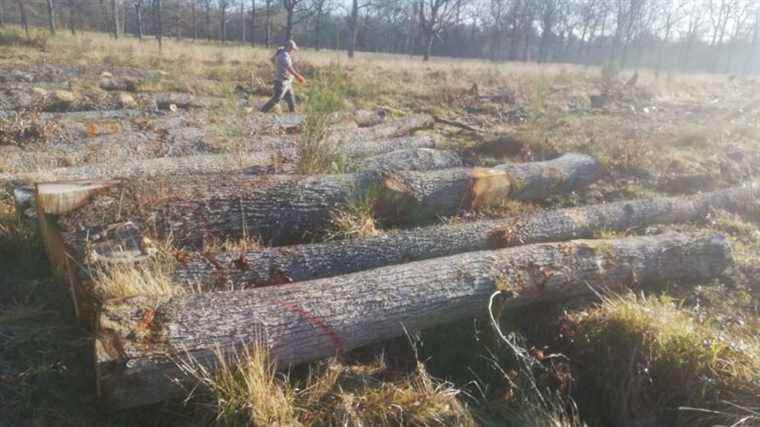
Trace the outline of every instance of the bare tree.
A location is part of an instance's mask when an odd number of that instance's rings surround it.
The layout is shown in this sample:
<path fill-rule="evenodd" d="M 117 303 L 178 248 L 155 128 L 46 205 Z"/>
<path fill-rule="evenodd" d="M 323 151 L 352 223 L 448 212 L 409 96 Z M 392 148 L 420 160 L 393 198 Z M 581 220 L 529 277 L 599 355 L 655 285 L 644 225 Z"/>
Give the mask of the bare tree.
<path fill-rule="evenodd" d="M 158 43 L 160 52 L 162 49 L 163 30 L 162 21 L 162 9 L 161 0 L 154 0 L 154 12 L 156 17 L 157 23 L 156 36 Z"/>
<path fill-rule="evenodd" d="M 227 8 L 229 5 L 229 0 L 219 0 L 220 18 L 220 39 L 223 44 L 226 40 L 226 16 Z"/>
<path fill-rule="evenodd" d="M 255 41 L 256 9 L 256 0 L 251 0 L 251 26 L 250 30 L 251 36 L 250 35 L 251 45 L 255 47 Z"/>
<path fill-rule="evenodd" d="M 424 41 L 425 50 L 424 53 L 424 61 L 428 61 L 431 55 L 434 42 L 442 30 L 455 23 L 457 15 L 456 13 L 467 0 L 420 0 L 418 9 L 419 15 L 419 23 Z"/>
<path fill-rule="evenodd" d="M 111 11 L 112 23 L 113 35 L 116 40 L 119 36 L 119 28 L 118 9 L 118 5 L 117 0 L 111 0 Z"/>
<path fill-rule="evenodd" d="M 320 51 L 321 47 L 321 33 L 323 21 L 326 10 L 329 10 L 330 5 L 328 0 L 313 0 L 314 18 L 314 39 L 315 49 Z"/>
<path fill-rule="evenodd" d="M 48 22 L 49 30 L 51 34 L 55 34 L 55 14 L 54 16 L 55 11 L 54 7 L 53 0 L 47 0 L 48 18 Z"/>
<path fill-rule="evenodd" d="M 26 11 L 26 6 L 25 4 L 27 0 L 17 0 L 17 3 L 19 7 L 19 11 L 20 15 L 21 23 L 24 28 L 26 36 L 28 39 L 30 37 L 29 26 Z"/>
<path fill-rule="evenodd" d="M 296 21 L 295 15 L 303 8 L 305 4 L 305 0 L 281 0 L 286 13 L 285 40 L 289 40 L 292 39 L 293 30 L 295 25 L 301 20 Z"/>
<path fill-rule="evenodd" d="M 138 39 L 142 40 L 144 36 L 143 10 L 144 5 L 142 0 L 136 0 L 134 4 L 135 10 L 136 20 L 136 24 L 135 33 Z"/>
<path fill-rule="evenodd" d="M 266 47 L 271 47 L 272 25 L 272 21 L 271 17 L 272 11 L 272 4 L 273 0 L 265 0 L 265 33 L 266 31 L 265 38 L 265 43 Z"/>
<path fill-rule="evenodd" d="M 193 41 L 197 40 L 198 35 L 197 20 L 197 1 L 199 0 L 191 0 L 191 4 L 192 24 L 192 37 Z"/>
<path fill-rule="evenodd" d="M 241 38 L 241 42 L 244 43 L 247 41 L 246 36 L 246 28 L 247 24 L 246 21 L 245 6 L 245 2 L 244 0 L 240 0 L 240 18 Z"/>

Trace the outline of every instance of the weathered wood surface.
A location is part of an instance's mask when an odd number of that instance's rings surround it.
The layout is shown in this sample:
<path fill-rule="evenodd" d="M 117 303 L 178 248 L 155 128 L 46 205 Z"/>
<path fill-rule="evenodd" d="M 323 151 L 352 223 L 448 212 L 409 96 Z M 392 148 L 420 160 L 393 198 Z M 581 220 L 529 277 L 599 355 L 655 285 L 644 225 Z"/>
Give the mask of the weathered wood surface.
<path fill-rule="evenodd" d="M 384 154 L 377 155 L 360 161 L 357 166 L 357 170 L 368 170 L 409 171 L 426 171 L 461 167 L 465 166 L 462 156 L 452 151 L 446 151 L 427 148 L 418 148 L 416 149 L 406 149 L 394 151 Z"/>
<path fill-rule="evenodd" d="M 331 143 L 340 144 L 350 141 L 355 141 L 359 140 L 368 141 L 398 137 L 411 134 L 419 130 L 428 129 L 432 128 L 435 123 L 432 116 L 424 114 L 414 114 L 397 119 L 385 121 L 377 125 L 368 127 L 364 127 L 357 129 L 336 129 L 328 135 L 327 141 Z M 432 148 L 430 147 L 397 147 L 394 149 L 411 148 Z"/>
<path fill-rule="evenodd" d="M 92 194 L 91 202 L 60 216 L 58 222 L 62 230 L 70 232 L 91 229 L 95 232 L 112 224 L 130 220 L 151 237 L 164 238 L 170 236 L 177 245 L 200 246 L 207 237 L 222 238 L 237 238 L 245 234 L 259 237 L 266 243 L 285 244 L 302 240 L 308 235 L 318 235 L 326 229 L 335 210 L 371 189 L 377 189 L 379 194 L 374 207 L 378 214 L 389 220 L 400 222 L 456 213 L 459 209 L 471 209 L 509 198 L 531 200 L 581 188 L 598 178 L 599 164 L 588 156 L 569 154 L 551 161 L 533 164 L 505 165 L 492 169 L 457 168 L 426 172 L 399 171 L 317 176 L 274 175 L 254 177 L 240 174 L 172 176 L 101 182 L 101 189 Z M 37 187 L 37 200 L 60 194 L 56 186 L 67 185 L 66 181 Z M 400 188 L 396 183 L 425 180 L 426 173 L 431 177 L 424 186 Z"/>
<path fill-rule="evenodd" d="M 463 168 L 424 172 L 389 172 L 383 176 L 378 215 L 392 222 L 414 223 L 420 220 L 437 216 L 450 216 L 462 211 L 475 210 L 501 202 L 508 198 L 519 200 L 542 200 L 552 195 L 568 193 L 586 186 L 598 179 L 601 171 L 598 161 L 588 156 L 570 153 L 550 161 L 501 165 L 491 168 Z"/>
<path fill-rule="evenodd" d="M 234 292 L 197 294 L 164 299 L 141 297 L 106 303 L 100 316 L 95 348 L 98 389 L 101 404 L 113 410 L 159 402 L 181 393 L 174 380 L 183 378 L 175 362 L 190 357 L 210 367 L 217 347 L 227 354 L 242 346 L 262 342 L 273 358 L 283 367 L 326 357 L 372 343 L 403 335 L 406 329 L 418 330 L 465 318 L 485 315 L 489 297 L 498 289 L 512 294 L 505 302 L 506 308 L 566 299 L 588 293 L 591 288 L 636 288 L 645 283 L 679 280 L 696 282 L 712 278 L 722 272 L 731 262 L 729 244 L 720 236 L 700 237 L 669 234 L 608 241 L 574 241 L 468 253 L 301 283 Z"/>
<path fill-rule="evenodd" d="M 228 289 L 234 286 L 257 287 L 336 276 L 391 265 L 470 252 L 529 244 L 593 237 L 601 231 L 623 231 L 658 224 L 667 224 L 701 220 L 711 211 L 719 209 L 737 212 L 760 208 L 760 184 L 753 183 L 748 185 L 695 196 L 626 201 L 567 209 L 553 210 L 511 218 L 425 227 L 365 238 L 264 249 L 255 251 L 200 254 L 187 254 L 174 273 L 174 281 L 189 289 Z"/>

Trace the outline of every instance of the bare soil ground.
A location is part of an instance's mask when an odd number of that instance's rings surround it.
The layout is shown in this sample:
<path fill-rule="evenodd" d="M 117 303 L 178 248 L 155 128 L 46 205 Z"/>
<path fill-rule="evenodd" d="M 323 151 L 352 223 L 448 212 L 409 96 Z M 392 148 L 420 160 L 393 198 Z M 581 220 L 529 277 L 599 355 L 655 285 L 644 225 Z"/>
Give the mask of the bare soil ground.
<path fill-rule="evenodd" d="M 598 68 L 558 64 L 522 64 L 438 59 L 425 64 L 414 58 L 362 54 L 354 61 L 345 60 L 342 53 L 302 51 L 296 62 L 310 80 L 326 69 L 342 69 L 348 89 L 343 113 L 350 117 L 356 110 L 381 111 L 387 121 L 420 112 L 440 118 L 431 132 L 481 165 L 549 159 L 566 152 L 588 153 L 604 162 L 605 178 L 585 191 L 555 197 L 538 204 L 515 203 L 443 220 L 467 221 L 482 217 L 502 217 L 545 209 L 665 195 L 688 194 L 748 183 L 757 178 L 760 161 L 760 78 L 749 76 L 685 75 L 667 71 L 637 70 L 614 74 Z M 29 174 L 83 166 L 106 168 L 110 165 L 158 158 L 213 154 L 243 155 L 267 150 L 294 149 L 302 139 L 302 115 L 258 113 L 269 93 L 270 66 L 266 50 L 169 41 L 160 56 L 154 46 L 131 40 L 112 41 L 95 34 L 51 38 L 44 49 L 0 45 L 0 181 L 7 186 Z M 207 422 L 208 409 L 175 403 L 113 416 L 96 411 L 93 372 L 87 359 L 88 337 L 74 322 L 66 293 L 53 278 L 33 230 L 16 221 L 11 193 L 0 190 L 0 425 L 188 425 Z M 496 338 L 483 331 L 485 324 L 467 322 L 423 333 L 415 356 L 404 339 L 352 354 L 347 361 L 369 361 L 378 350 L 384 350 L 390 371 L 408 371 L 416 356 L 434 377 L 449 380 L 466 392 L 459 396 L 481 424 L 519 421 L 515 414 L 538 414 L 516 404 L 509 358 L 501 355 Z M 738 216 L 718 211 L 692 224 L 631 230 L 625 234 L 654 234 L 669 230 L 716 230 L 730 237 L 737 265 L 715 284 L 661 284 L 650 295 L 666 294 L 679 301 L 676 308 L 697 325 L 707 325 L 716 340 L 727 337 L 757 360 L 757 332 L 760 320 L 760 215 Z M 526 336 L 533 355 L 563 352 L 591 364 L 582 349 L 566 332 L 596 313 L 593 300 L 513 315 L 504 325 Z M 544 380 L 578 403 L 581 417 L 593 426 L 617 424 L 593 396 L 603 392 L 592 367 L 571 362 L 554 364 Z M 655 425 L 678 419 L 670 406 L 665 416 L 655 402 L 636 402 L 642 425 Z M 354 118 L 333 120 L 331 127 L 354 138 L 373 139 L 372 130 Z M 758 420 L 757 408 L 744 405 L 734 419 Z M 492 356 L 507 367 L 501 372 L 492 370 Z M 297 87 L 301 103 L 309 87 Z"/>

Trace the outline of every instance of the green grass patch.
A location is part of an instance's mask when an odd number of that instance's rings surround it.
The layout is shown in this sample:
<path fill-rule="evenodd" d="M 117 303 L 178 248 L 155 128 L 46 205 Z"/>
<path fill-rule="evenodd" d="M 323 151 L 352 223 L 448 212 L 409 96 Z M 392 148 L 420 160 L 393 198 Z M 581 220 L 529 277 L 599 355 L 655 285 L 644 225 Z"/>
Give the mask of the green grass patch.
<path fill-rule="evenodd" d="M 760 422 L 757 399 L 760 394 L 760 342 L 755 334 L 724 329 L 720 331 L 701 323 L 675 301 L 666 297 L 626 297 L 608 297 L 595 308 L 568 316 L 566 335 L 572 342 L 570 356 L 578 369 L 578 399 L 584 415 L 602 425 L 623 425 L 630 419 L 648 420 L 655 425 L 750 425 Z"/>

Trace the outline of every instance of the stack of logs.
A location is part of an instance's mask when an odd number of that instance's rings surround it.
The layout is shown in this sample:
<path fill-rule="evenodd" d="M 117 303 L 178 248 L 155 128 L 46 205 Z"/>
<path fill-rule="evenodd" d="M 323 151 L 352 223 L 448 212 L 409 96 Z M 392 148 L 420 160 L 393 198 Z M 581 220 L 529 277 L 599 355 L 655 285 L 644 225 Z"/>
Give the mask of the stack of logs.
<path fill-rule="evenodd" d="M 566 154 L 550 161 L 471 168 L 457 153 L 437 150 L 436 143 L 389 152 L 374 145 L 353 142 L 345 147 L 357 158 L 377 153 L 381 156 L 361 161 L 357 172 L 333 175 L 252 174 L 244 170 L 222 173 L 214 168 L 181 174 L 183 160 L 159 159 L 167 165 L 164 174 L 151 168 L 127 166 L 93 180 L 84 170 L 59 175 L 67 179 L 35 184 L 33 193 L 39 225 L 52 264 L 70 289 L 78 316 L 93 328 L 98 393 L 103 406 L 115 410 L 154 403 L 179 396 L 187 379 L 176 362 L 190 358 L 213 370 L 216 349 L 228 354 L 259 341 L 283 368 L 403 335 L 405 329 L 419 329 L 484 314 L 490 295 L 501 290 L 506 308 L 566 299 L 604 288 L 637 288 L 647 283 L 673 280 L 699 282 L 720 274 L 731 262 L 730 248 L 720 236 L 675 234 L 587 241 L 601 231 L 624 231 L 634 227 L 697 220 L 714 208 L 737 211 L 754 204 L 760 190 L 755 184 L 696 196 L 621 202 L 544 212 L 511 218 L 439 225 L 434 220 L 512 200 L 534 201 L 582 189 L 601 177 L 599 162 L 583 154 Z M 178 295 L 146 295 L 117 300 L 100 300 L 93 288 L 92 272 L 103 265 L 147 263 L 155 256 L 154 242 L 171 239 L 178 262 L 168 278 L 175 286 L 189 290 Z M 335 210 L 370 194 L 372 213 L 385 224 L 402 226 L 400 230 L 372 237 L 320 242 Z M 202 250 L 207 240 L 239 239 L 254 235 L 267 246 L 257 250 L 211 253 Z"/>

